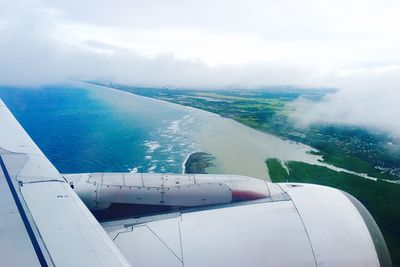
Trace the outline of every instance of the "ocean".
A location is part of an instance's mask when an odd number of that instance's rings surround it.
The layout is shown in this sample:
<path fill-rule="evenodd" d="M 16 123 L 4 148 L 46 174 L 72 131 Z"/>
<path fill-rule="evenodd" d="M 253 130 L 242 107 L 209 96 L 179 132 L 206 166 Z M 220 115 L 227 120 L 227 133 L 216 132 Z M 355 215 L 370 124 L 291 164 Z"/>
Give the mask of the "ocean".
<path fill-rule="evenodd" d="M 190 152 L 197 150 L 197 145 L 186 135 L 182 134 L 179 123 L 187 114 L 184 109 L 167 106 L 161 104 L 155 105 L 152 100 L 94 86 L 80 84 L 76 85 L 49 86 L 38 88 L 24 88 L 0 87 L 0 96 L 24 128 L 49 159 L 61 173 L 97 172 L 116 171 L 156 172 L 182 172 L 182 163 Z"/>

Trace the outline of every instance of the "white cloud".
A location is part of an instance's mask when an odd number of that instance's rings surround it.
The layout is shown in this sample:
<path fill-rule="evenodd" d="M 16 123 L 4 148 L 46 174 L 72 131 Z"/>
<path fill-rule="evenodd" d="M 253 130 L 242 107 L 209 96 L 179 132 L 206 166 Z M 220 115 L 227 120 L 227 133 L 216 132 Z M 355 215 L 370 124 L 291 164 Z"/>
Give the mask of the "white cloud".
<path fill-rule="evenodd" d="M 31 78 L 25 73 L 30 72 L 43 77 L 53 78 L 91 75 L 99 68 L 98 77 L 104 76 L 108 64 L 126 64 L 130 68 L 140 67 L 135 62 L 148 61 L 158 65 L 156 58 L 168 56 L 172 65 L 187 62 L 189 68 L 194 64 L 203 66 L 205 73 L 194 74 L 192 84 L 209 84 L 228 85 L 243 84 L 263 85 L 262 83 L 273 84 L 277 79 L 252 80 L 256 77 L 277 75 L 277 70 L 283 71 L 278 82 L 322 86 L 330 74 L 349 68 L 359 68 L 400 63 L 400 34 L 398 30 L 400 5 L 395 1 L 380 2 L 355 0 L 323 1 L 310 0 L 304 1 L 243 1 L 239 0 L 213 1 L 122 1 L 90 0 L 83 3 L 76 1 L 0 1 L 1 58 L 15 58 L 7 68 L 13 79 L 3 76 L 0 81 L 4 83 Z M 220 73 L 223 68 L 232 78 L 218 77 L 206 73 Z M 153 76 L 151 81 L 141 80 L 132 82 L 158 84 L 157 76 Z M 254 75 L 239 75 L 243 80 L 238 81 L 236 74 L 243 72 L 259 72 Z M 121 75 L 109 69 L 108 77 Z M 35 70 L 27 68 L 35 60 Z M 292 77 L 284 72 L 293 74 L 293 68 L 299 71 Z M 121 62 L 115 61 L 122 59 L 123 54 L 126 58 Z M 168 73 L 171 69 L 159 69 Z"/>
<path fill-rule="evenodd" d="M 388 66 L 342 70 L 338 71 L 334 84 L 340 84 L 342 89 L 336 93 L 328 95 L 322 99 L 322 101 L 315 102 L 304 99 L 300 99 L 290 104 L 290 108 L 295 110 L 291 114 L 292 119 L 301 126 L 306 126 L 316 123 L 327 123 L 356 125 L 388 132 L 394 136 L 400 137 L 400 107 L 399 103 L 400 99 L 400 65 L 388 65 Z"/>
<path fill-rule="evenodd" d="M 312 111 L 312 116 L 306 112 L 302 120 L 310 122 L 325 120 L 336 122 L 354 123 L 395 130 L 400 112 L 397 108 L 394 99 L 399 99 L 400 33 L 400 1 L 347 0 L 327 1 L 314 0 L 296 1 L 291 0 L 275 1 L 256 0 L 188 1 L 136 1 L 120 0 L 116 1 L 100 0 L 74 1 L 20 0 L 12 1 L 0 0 L 0 84 L 38 84 L 59 82 L 70 78 L 105 79 L 138 85 L 184 87 L 254 87 L 282 84 L 333 87 L 341 89 L 338 93 L 327 98 L 323 104 L 307 104 L 307 109 Z"/>

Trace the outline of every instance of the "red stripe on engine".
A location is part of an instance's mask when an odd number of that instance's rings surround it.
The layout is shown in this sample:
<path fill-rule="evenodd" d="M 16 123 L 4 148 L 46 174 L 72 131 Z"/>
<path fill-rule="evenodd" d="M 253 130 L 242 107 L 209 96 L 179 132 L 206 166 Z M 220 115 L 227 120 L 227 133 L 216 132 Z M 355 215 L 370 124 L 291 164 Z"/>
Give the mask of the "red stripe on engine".
<path fill-rule="evenodd" d="M 232 191 L 232 200 L 235 201 L 236 201 L 254 200 L 267 197 L 267 195 L 262 193 L 257 192 L 245 191 Z"/>

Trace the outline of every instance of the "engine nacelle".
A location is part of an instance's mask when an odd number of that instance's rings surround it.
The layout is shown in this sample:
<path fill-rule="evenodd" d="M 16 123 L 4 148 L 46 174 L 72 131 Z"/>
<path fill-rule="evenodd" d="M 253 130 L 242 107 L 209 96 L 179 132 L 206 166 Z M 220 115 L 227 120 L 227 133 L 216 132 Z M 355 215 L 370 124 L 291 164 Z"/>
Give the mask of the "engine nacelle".
<path fill-rule="evenodd" d="M 63 175 L 90 210 L 99 210 L 107 208 L 113 203 L 133 204 L 156 205 L 191 207 L 216 204 L 222 204 L 231 202 L 252 200 L 264 198 L 279 199 L 285 196 L 284 192 L 277 185 L 258 179 L 244 176 L 228 175 L 204 175 L 198 174 L 194 175 L 184 174 L 124 173 L 87 173 L 83 174 L 75 174 Z"/>

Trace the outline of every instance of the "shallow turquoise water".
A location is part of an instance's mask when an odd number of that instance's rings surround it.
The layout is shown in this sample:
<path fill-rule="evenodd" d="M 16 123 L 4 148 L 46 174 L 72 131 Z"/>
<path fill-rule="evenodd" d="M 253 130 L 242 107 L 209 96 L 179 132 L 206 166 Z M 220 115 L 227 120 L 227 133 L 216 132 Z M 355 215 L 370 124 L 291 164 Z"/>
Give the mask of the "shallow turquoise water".
<path fill-rule="evenodd" d="M 31 137 L 60 172 L 67 173 L 82 172 L 119 171 L 128 171 L 132 169 L 139 172 L 181 172 L 182 162 L 189 153 L 198 147 L 191 139 L 187 131 L 183 131 L 177 126 L 183 117 L 188 116 L 184 109 L 162 104 L 158 105 L 148 99 L 88 85 L 66 85 L 64 86 L 51 86 L 39 88 L 22 88 L 0 87 L 0 96 Z"/>

